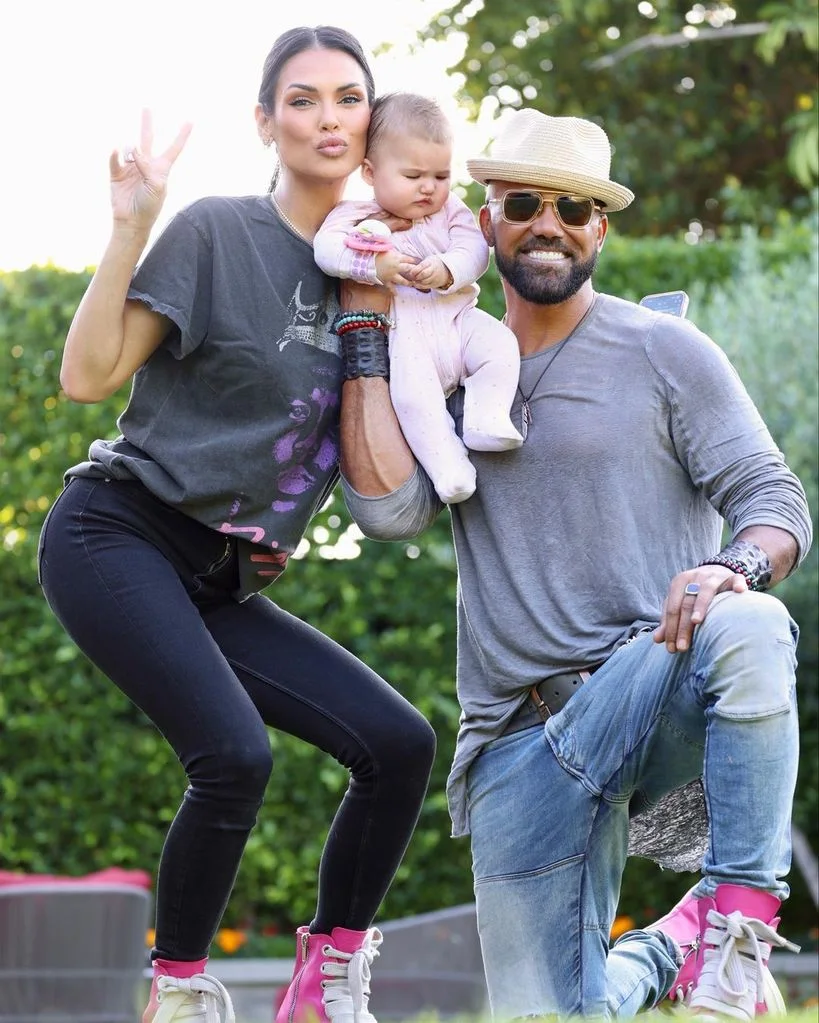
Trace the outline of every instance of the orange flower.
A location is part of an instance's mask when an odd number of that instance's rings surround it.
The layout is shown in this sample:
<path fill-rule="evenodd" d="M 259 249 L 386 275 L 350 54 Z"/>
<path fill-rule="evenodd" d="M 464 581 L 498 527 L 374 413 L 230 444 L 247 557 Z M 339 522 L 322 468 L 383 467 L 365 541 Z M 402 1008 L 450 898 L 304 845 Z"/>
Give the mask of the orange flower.
<path fill-rule="evenodd" d="M 611 931 L 611 939 L 613 940 L 619 937 L 626 932 L 635 928 L 635 921 L 629 916 L 617 916 L 613 924 Z"/>
<path fill-rule="evenodd" d="M 224 928 L 218 931 L 215 939 L 216 943 L 222 951 L 229 955 L 233 954 L 247 942 L 247 933 L 236 929 Z"/>
<path fill-rule="evenodd" d="M 146 936 L 145 940 L 146 946 L 150 948 L 154 946 L 155 940 L 155 929 L 148 929 L 146 932 Z"/>

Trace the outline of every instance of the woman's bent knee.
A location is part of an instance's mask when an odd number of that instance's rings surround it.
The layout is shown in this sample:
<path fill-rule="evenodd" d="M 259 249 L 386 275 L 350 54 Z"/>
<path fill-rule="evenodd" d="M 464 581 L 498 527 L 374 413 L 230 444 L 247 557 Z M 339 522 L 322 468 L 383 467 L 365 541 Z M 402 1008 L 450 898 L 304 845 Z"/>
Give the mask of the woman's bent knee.
<path fill-rule="evenodd" d="M 434 760 L 437 744 L 437 739 L 435 731 L 429 722 L 419 714 L 416 721 L 412 741 L 412 747 L 419 759 L 428 761 L 430 763 Z"/>
<path fill-rule="evenodd" d="M 371 743 L 367 749 L 374 767 L 380 775 L 388 774 L 395 779 L 403 778 L 410 784 L 422 777 L 426 779 L 432 767 L 436 751 L 436 734 L 429 722 L 419 713 L 413 709 L 412 715 L 405 715 L 401 726 L 390 732 L 382 733 L 379 741 Z"/>
<path fill-rule="evenodd" d="M 272 752 L 268 743 L 251 743 L 226 745 L 195 757 L 187 767 L 188 777 L 193 788 L 221 799 L 232 799 L 250 802 L 260 802 L 272 771 Z"/>
<path fill-rule="evenodd" d="M 431 769 L 435 757 L 437 740 L 435 731 L 427 720 L 420 713 L 416 713 L 412 724 L 405 736 L 402 745 L 404 749 L 404 756 L 412 763 L 425 770 Z"/>

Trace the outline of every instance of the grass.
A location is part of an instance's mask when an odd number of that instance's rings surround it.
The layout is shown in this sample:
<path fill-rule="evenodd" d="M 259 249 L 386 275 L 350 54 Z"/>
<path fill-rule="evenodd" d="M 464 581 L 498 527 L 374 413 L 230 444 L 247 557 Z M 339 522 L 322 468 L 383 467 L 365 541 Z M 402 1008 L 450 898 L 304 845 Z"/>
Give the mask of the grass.
<path fill-rule="evenodd" d="M 425 1012 L 399 1021 L 393 1019 L 381 1021 L 384 1023 L 501 1023 L 486 1016 L 477 1018 L 473 1015 L 469 1014 L 454 1016 L 449 1015 L 441 1016 L 435 1012 Z M 819 1018 L 819 1005 L 814 998 L 812 1004 L 790 1011 L 785 1016 L 765 1018 L 770 1019 L 776 1018 L 786 1020 L 790 1023 L 816 1023 Z M 674 1019 L 683 1023 L 687 1018 L 685 1011 L 677 1010 L 672 1013 L 658 1011 L 641 1014 L 652 1019 L 652 1023 L 673 1023 Z M 251 1023 L 251 1021 L 244 1021 L 238 1018 L 236 1023 Z"/>
<path fill-rule="evenodd" d="M 437 1013 L 423 1013 L 399 1022 L 402 1023 L 499 1023 L 499 1021 L 493 1021 L 488 1016 L 476 1019 L 473 1015 L 451 1016 L 440 1017 Z M 778 1019 L 785 1019 L 790 1023 L 816 1023 L 819 1016 L 819 1006 L 813 1005 L 790 1012 Z M 673 1015 L 659 1012 L 650 1014 L 656 1019 L 670 1021 L 676 1017 L 682 1021 L 686 1019 L 685 1013 L 679 1011 Z"/>
<path fill-rule="evenodd" d="M 500 1021 L 493 1021 L 489 1016 L 477 1018 L 471 1015 L 447 1016 L 442 1017 L 435 1013 L 423 1013 L 399 1022 L 402 1023 L 500 1023 Z M 786 1020 L 790 1023 L 817 1023 L 819 1009 L 815 1006 L 802 1008 L 794 1012 L 788 1012 L 786 1016 L 776 1018 Z M 674 1016 L 664 1013 L 657 1013 L 651 1014 L 657 1019 L 670 1021 L 676 1017 L 682 1022 L 687 1018 L 683 1012 L 676 1012 Z M 400 1023 L 390 1019 L 389 1023 Z M 243 1023 L 240 1019 L 236 1023 Z M 765 1017 L 770 1020 L 773 1017 Z"/>

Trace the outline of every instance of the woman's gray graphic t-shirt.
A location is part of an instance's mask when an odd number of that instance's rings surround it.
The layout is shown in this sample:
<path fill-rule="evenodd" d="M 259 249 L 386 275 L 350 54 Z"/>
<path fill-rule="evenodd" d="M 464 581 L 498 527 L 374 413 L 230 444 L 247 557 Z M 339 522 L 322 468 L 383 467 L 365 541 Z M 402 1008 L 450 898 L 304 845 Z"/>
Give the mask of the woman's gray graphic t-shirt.
<path fill-rule="evenodd" d="M 136 272 L 128 295 L 171 319 L 173 327 L 158 349 L 135 374 L 128 405 L 117 421 L 120 437 L 92 442 L 88 460 L 68 470 L 67 476 L 100 476 L 141 480 L 156 497 L 212 528 L 240 541 L 240 596 L 261 589 L 282 573 L 310 518 L 329 495 L 337 480 L 341 369 L 339 339 L 329 328 L 338 312 L 336 284 L 316 267 L 311 246 L 279 221 L 266 195 L 236 198 L 215 197 L 199 200 L 176 215 L 156 240 Z"/>

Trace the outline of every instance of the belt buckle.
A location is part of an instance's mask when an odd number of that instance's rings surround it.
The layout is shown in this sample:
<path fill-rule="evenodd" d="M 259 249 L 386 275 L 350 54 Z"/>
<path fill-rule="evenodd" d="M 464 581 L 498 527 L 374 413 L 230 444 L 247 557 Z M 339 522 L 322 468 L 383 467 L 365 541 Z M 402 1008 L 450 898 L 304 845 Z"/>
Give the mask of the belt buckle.
<path fill-rule="evenodd" d="M 530 687 L 530 697 L 534 706 L 542 721 L 546 722 L 552 715 L 552 713 L 540 694 L 537 686 Z"/>
<path fill-rule="evenodd" d="M 554 713 L 542 697 L 539 690 L 539 686 L 545 684 L 542 682 L 530 688 L 530 698 L 534 708 L 540 717 L 542 721 L 546 722 Z M 581 669 L 577 671 L 564 673 L 563 675 L 558 677 L 566 678 L 574 676 L 578 679 L 581 685 L 587 682 L 594 670 Z M 562 700 L 558 710 L 562 709 L 568 701 L 568 697 Z M 548 685 L 549 679 L 544 680 Z"/>

